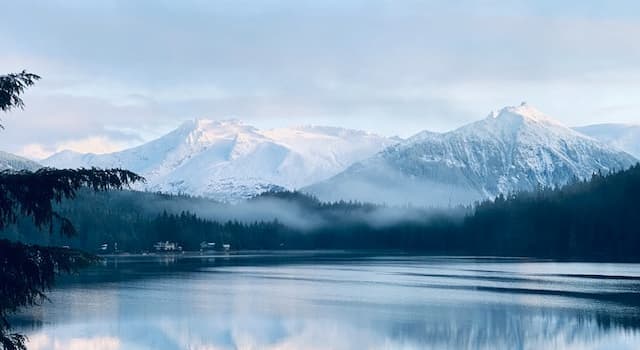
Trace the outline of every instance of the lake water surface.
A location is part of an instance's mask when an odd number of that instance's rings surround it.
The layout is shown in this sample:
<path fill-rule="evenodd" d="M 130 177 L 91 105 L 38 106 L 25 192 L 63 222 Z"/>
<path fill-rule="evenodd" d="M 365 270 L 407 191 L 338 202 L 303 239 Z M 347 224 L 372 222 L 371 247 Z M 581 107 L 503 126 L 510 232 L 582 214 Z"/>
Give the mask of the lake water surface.
<path fill-rule="evenodd" d="M 184 256 L 110 257 L 102 265 L 85 270 L 80 275 L 65 279 L 50 295 L 52 302 L 23 313 L 12 322 L 29 335 L 29 350 L 193 349 L 198 350 L 225 349 L 640 349 L 640 264 L 571 263 L 517 259 L 451 258 L 396 255 L 372 255 L 334 252 Z"/>

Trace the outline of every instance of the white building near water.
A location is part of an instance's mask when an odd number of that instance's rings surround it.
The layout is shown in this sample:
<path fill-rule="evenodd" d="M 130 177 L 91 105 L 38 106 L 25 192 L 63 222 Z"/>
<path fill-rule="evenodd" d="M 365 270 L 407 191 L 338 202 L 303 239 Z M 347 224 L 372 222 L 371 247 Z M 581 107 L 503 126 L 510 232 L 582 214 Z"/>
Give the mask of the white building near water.
<path fill-rule="evenodd" d="M 182 247 L 175 242 L 165 241 L 163 242 L 158 242 L 154 244 L 154 249 L 159 252 L 167 252 L 182 251 Z"/>

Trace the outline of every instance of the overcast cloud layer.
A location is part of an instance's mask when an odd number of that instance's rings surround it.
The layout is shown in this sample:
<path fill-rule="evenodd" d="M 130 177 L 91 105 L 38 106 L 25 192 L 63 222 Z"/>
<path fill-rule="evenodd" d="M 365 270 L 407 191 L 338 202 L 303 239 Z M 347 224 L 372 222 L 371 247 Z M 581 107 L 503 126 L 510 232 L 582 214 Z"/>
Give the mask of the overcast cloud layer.
<path fill-rule="evenodd" d="M 307 1 L 297 0 L 161 1 L 5 0 L 0 28 L 0 74 L 26 69 L 44 76 L 25 96 L 26 110 L 1 116 L 7 129 L 1 132 L 0 149 L 37 158 L 68 147 L 77 151 L 108 152 L 141 143 L 178 126 L 183 120 L 198 117 L 218 119 L 234 117 L 262 128 L 304 124 L 324 124 L 364 129 L 386 135 L 408 136 L 422 129 L 446 130 L 486 116 L 491 110 L 525 101 L 571 126 L 603 122 L 640 123 L 640 1 L 390 1 Z"/>

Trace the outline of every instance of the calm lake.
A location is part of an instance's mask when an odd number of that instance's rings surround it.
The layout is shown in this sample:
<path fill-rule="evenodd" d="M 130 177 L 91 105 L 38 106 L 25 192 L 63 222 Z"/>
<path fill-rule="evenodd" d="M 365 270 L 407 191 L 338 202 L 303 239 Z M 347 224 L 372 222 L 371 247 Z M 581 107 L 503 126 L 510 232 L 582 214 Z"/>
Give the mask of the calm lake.
<path fill-rule="evenodd" d="M 29 350 L 62 349 L 69 350 L 156 349 L 160 350 L 263 349 L 640 349 L 640 264 L 616 264 L 559 262 L 517 259 L 453 258 L 395 255 L 372 255 L 336 252 L 292 252 L 221 255 L 110 257 L 101 265 L 85 270 L 79 275 L 64 279 L 50 295 L 52 302 L 26 311 L 13 320 L 14 325 L 29 335 Z"/>

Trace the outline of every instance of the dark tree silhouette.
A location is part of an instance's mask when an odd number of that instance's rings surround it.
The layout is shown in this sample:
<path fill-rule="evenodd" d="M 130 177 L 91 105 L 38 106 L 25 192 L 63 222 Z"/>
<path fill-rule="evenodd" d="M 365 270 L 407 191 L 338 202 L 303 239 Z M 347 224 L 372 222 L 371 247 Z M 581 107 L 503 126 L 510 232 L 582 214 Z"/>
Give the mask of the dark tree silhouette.
<path fill-rule="evenodd" d="M 71 235 L 76 232 L 71 221 L 53 210 L 52 202 L 60 202 L 64 199 L 73 199 L 80 188 L 87 187 L 97 191 L 112 189 L 121 189 L 137 181 L 144 181 L 142 177 L 124 169 L 56 169 L 44 168 L 34 172 L 28 171 L 5 171 L 0 173 L 0 229 L 16 221 L 19 216 L 31 217 L 37 228 L 48 226 L 50 235 L 58 223 L 57 231 L 65 235 Z M 0 240 L 0 321 L 0 346 L 6 350 L 25 350 L 25 336 L 10 332 L 10 325 L 7 317 L 22 307 L 38 304 L 47 299 L 45 293 L 52 285 L 57 274 L 73 271 L 95 260 L 94 256 L 76 250 L 14 243 L 7 240 Z M 33 85 L 40 76 L 24 72 L 0 76 L 0 111 L 7 111 L 25 106 L 20 96 L 26 87 Z"/>
<path fill-rule="evenodd" d="M 14 223 L 19 216 L 28 216 L 33 218 L 35 225 L 39 228 L 48 225 L 50 233 L 53 231 L 54 221 L 59 221 L 59 231 L 63 234 L 70 235 L 75 234 L 75 230 L 70 221 L 53 210 L 52 202 L 60 203 L 62 199 L 70 199 L 75 197 L 76 191 L 82 187 L 87 187 L 97 191 L 103 191 L 109 189 L 121 189 L 131 183 L 142 180 L 142 177 L 124 169 L 112 169 L 102 170 L 94 168 L 90 169 L 59 169 L 43 168 L 34 172 L 28 171 L 8 171 L 0 172 L 0 229 L 5 228 L 7 224 Z"/>
<path fill-rule="evenodd" d="M 185 196 L 131 191 L 96 192 L 87 189 L 79 192 L 77 198 L 57 204 L 54 209 L 71 220 L 81 235 L 71 237 L 42 235 L 30 220 L 18 219 L 18 224 L 0 233 L 15 240 L 37 244 L 64 245 L 93 252 L 104 243 L 128 252 L 146 252 L 158 241 L 175 241 L 186 250 L 199 250 L 201 241 L 214 242 L 219 248 L 224 242 L 239 250 L 280 249 L 395 249 L 440 255 L 520 256 L 540 258 L 640 262 L 640 206 L 636 203 L 640 197 L 640 164 L 626 170 L 605 175 L 596 174 L 588 180 L 578 180 L 560 188 L 541 188 L 535 191 L 504 195 L 467 207 L 445 208 L 387 207 L 355 202 L 326 203 L 300 193 L 292 192 L 266 193 L 250 200 L 237 209 L 247 208 L 254 203 L 260 207 L 281 208 L 280 212 L 295 211 L 299 217 L 313 224 L 292 226 L 271 217 L 255 221 L 220 220 L 208 214 L 233 209 L 209 199 Z"/>
<path fill-rule="evenodd" d="M 20 96 L 27 87 L 31 86 L 42 77 L 35 74 L 29 73 L 23 70 L 21 73 L 13 73 L 1 76 L 0 77 L 0 111 L 8 111 L 15 108 L 24 108 L 24 103 Z"/>
<path fill-rule="evenodd" d="M 52 286 L 56 275 L 60 273 L 69 273 L 96 260 L 93 256 L 74 250 L 62 248 L 33 246 L 0 240 L 0 277 L 1 282 L 0 287 L 0 347 L 7 350 L 24 349 L 25 337 L 21 334 L 9 332 L 10 326 L 7 319 L 7 315 L 17 311 L 20 307 L 36 305 L 47 299 L 45 292 Z"/>

